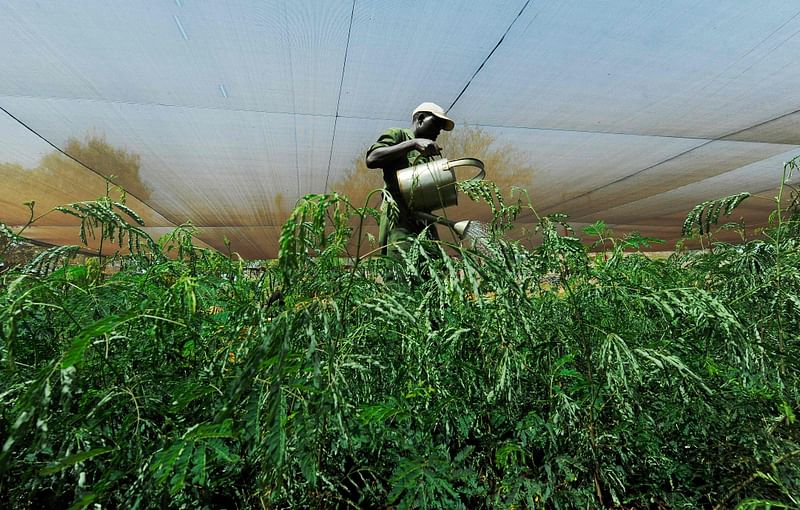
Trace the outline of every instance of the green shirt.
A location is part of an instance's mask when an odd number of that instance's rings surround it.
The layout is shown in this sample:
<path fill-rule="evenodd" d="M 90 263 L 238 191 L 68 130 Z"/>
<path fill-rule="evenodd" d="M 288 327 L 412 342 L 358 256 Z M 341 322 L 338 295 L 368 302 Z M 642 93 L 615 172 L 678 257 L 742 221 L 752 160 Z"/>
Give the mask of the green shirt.
<path fill-rule="evenodd" d="M 384 164 L 383 171 L 383 177 L 387 189 L 396 200 L 400 201 L 399 187 L 397 177 L 397 171 L 401 170 L 408 167 L 428 162 L 433 158 L 422 156 L 418 150 L 411 150 L 404 157 L 400 157 Z M 382 134 L 374 144 L 368 149 L 367 154 L 378 148 L 389 147 L 416 138 L 410 129 L 396 128 L 390 128 Z"/>

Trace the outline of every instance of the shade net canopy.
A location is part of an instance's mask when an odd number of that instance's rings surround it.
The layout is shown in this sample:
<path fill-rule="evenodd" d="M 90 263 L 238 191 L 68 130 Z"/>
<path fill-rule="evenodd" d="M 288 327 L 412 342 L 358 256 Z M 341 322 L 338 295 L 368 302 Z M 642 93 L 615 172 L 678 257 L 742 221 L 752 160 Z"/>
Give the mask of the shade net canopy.
<path fill-rule="evenodd" d="M 488 178 L 526 189 L 538 213 L 564 212 L 579 226 L 601 219 L 620 232 L 634 230 L 675 243 L 687 212 L 697 203 L 744 191 L 763 197 L 744 202 L 735 213 L 754 226 L 764 226 L 785 162 L 800 154 L 800 4 L 784 1 L 696 2 L 585 1 L 539 2 L 530 0 L 413 2 L 313 0 L 207 2 L 184 0 L 155 2 L 97 1 L 67 2 L 4 1 L 0 29 L 3 76 L 0 87 L 0 221 L 16 228 L 28 222 L 30 200 L 39 219 L 25 235 L 52 244 L 77 244 L 76 220 L 58 213 L 44 214 L 56 205 L 99 198 L 107 191 L 107 177 L 127 191 L 127 204 L 139 213 L 154 237 L 188 221 L 199 229 L 199 244 L 225 251 L 225 241 L 244 258 L 275 258 L 280 230 L 295 203 L 306 194 L 352 189 L 356 163 L 382 131 L 390 127 L 410 127 L 410 113 L 420 102 L 433 101 L 443 106 L 461 129 L 479 130 L 497 151 L 513 151 L 516 168 L 487 167 Z M 447 213 L 457 219 L 488 219 L 488 209 L 470 205 L 462 196 L 462 206 Z M 536 222 L 530 212 L 517 219 L 521 228 Z M 447 151 L 448 158 L 477 156 Z"/>

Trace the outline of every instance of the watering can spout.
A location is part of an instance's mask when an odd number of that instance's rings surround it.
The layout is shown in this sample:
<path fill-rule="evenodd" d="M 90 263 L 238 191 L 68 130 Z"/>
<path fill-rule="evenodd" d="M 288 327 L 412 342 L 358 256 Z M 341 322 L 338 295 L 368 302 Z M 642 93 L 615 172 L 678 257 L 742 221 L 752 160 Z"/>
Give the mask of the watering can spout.
<path fill-rule="evenodd" d="M 415 213 L 418 217 L 447 226 L 455 232 L 461 240 L 470 240 L 474 243 L 484 246 L 489 235 L 489 227 L 481 222 L 474 220 L 462 220 L 457 222 L 440 216 L 436 216 L 429 213 L 420 212 Z"/>
<path fill-rule="evenodd" d="M 455 223 L 451 228 L 457 233 L 459 237 L 463 239 L 465 235 L 465 233 L 468 229 L 470 225 L 471 221 L 469 220 L 464 220 Z"/>

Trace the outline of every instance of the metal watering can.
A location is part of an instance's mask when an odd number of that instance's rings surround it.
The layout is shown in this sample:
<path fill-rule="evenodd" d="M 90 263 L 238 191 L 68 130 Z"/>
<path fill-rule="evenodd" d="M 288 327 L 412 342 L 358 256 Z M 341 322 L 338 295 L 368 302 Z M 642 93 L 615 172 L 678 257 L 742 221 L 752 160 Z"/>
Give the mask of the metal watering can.
<path fill-rule="evenodd" d="M 478 168 L 478 173 L 469 180 L 482 180 L 485 176 L 485 169 L 482 161 L 472 158 L 462 158 L 451 161 L 443 158 L 424 163 L 397 171 L 397 176 L 400 193 L 407 205 L 414 211 L 433 211 L 458 204 L 455 168 L 465 166 Z"/>
<path fill-rule="evenodd" d="M 472 247 L 486 252 L 486 241 L 489 235 L 489 226 L 474 220 L 452 221 L 443 216 L 434 215 L 427 212 L 457 205 L 458 201 L 455 168 L 469 166 L 477 168 L 479 172 L 468 180 L 482 180 L 486 174 L 483 161 L 473 158 L 463 158 L 451 161 L 442 158 L 400 170 L 397 173 L 399 188 L 403 199 L 417 217 L 447 226 L 455 232 L 461 240 L 470 242 Z"/>

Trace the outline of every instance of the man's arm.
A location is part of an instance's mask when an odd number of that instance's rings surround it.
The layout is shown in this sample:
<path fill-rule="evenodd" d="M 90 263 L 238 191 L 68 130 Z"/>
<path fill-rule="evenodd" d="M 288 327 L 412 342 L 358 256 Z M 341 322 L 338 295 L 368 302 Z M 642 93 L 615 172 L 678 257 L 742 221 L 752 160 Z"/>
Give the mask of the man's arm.
<path fill-rule="evenodd" d="M 422 155 L 430 156 L 439 154 L 440 150 L 433 140 L 422 138 L 415 138 L 390 146 L 377 148 L 368 153 L 366 160 L 366 164 L 368 168 L 382 168 L 386 162 L 393 161 L 402 157 L 412 150 L 418 150 Z"/>

